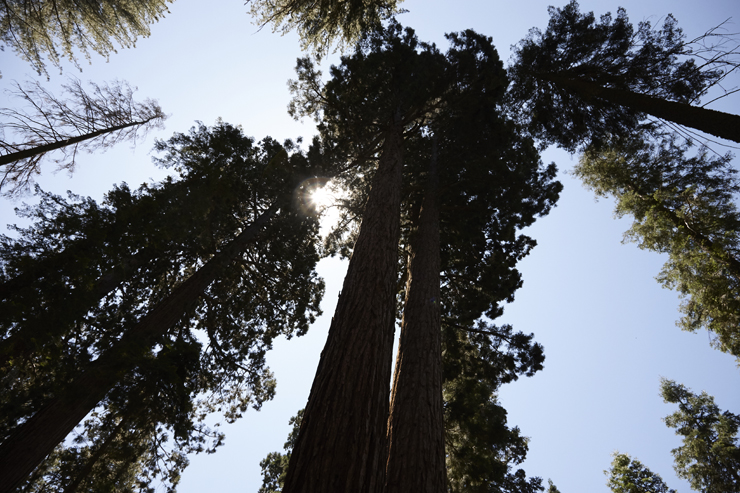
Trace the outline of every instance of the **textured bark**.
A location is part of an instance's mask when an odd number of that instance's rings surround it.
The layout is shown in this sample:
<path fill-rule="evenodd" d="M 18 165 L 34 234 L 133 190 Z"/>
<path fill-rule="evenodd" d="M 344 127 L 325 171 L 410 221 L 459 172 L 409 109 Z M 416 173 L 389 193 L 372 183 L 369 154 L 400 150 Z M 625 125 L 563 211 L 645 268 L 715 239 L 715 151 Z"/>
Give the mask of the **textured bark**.
<path fill-rule="evenodd" d="M 386 439 L 395 315 L 395 301 L 397 273 L 397 251 L 400 232 L 400 203 L 402 172 L 402 126 L 397 123 L 387 132 L 358 237 L 312 387 L 297 440 L 291 456 L 283 493 L 330 492 L 355 493 L 378 492 L 382 490 L 385 465 Z"/>
<path fill-rule="evenodd" d="M 180 285 L 130 330 L 109 350 L 92 363 L 73 381 L 65 387 L 61 395 L 54 397 L 31 418 L 17 427 L 13 433 L 0 447 L 0 493 L 9 493 L 19 486 L 40 463 L 98 404 L 126 373 L 135 368 L 140 358 L 151 350 L 155 345 L 197 300 L 202 293 L 239 254 L 255 239 L 262 228 L 277 213 L 277 206 L 273 206 L 259 217 L 193 275 Z"/>
<path fill-rule="evenodd" d="M 437 194 L 438 177 L 435 140 L 429 171 L 428 187 L 421 210 L 418 229 L 412 237 L 403 318 L 399 346 L 396 360 L 388 426 L 389 451 L 387 465 L 385 493 L 444 493 L 446 489 L 446 466 L 445 462 L 440 321 L 439 297 L 440 293 L 440 245 L 439 202 Z"/>
<path fill-rule="evenodd" d="M 654 97 L 619 89 L 607 88 L 586 80 L 570 78 L 554 74 L 538 74 L 537 77 L 550 81 L 585 98 L 597 98 L 611 103 L 628 107 L 637 112 L 650 114 L 655 117 L 689 127 L 724 139 L 740 142 L 740 115 L 727 113 Z"/>

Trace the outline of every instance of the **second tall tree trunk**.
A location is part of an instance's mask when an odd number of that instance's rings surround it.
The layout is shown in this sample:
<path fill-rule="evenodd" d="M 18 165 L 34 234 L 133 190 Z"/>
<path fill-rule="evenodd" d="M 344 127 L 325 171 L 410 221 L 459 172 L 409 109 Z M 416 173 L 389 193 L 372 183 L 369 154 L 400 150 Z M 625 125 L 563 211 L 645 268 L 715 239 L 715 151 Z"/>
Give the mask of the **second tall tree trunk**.
<path fill-rule="evenodd" d="M 395 316 L 395 311 L 403 154 L 403 129 L 397 117 L 395 123 L 387 131 L 357 240 L 311 390 L 296 443 L 292 452 L 283 493 L 333 492 L 372 493 L 383 491 L 387 424 Z"/>
<path fill-rule="evenodd" d="M 437 153 L 435 139 L 429 169 L 427 190 L 423 202 L 417 231 L 412 235 L 404 311 L 399 345 L 395 368 L 390 414 L 388 425 L 389 448 L 385 493 L 444 493 L 446 489 L 446 476 L 442 384 L 440 306 L 440 238 Z"/>

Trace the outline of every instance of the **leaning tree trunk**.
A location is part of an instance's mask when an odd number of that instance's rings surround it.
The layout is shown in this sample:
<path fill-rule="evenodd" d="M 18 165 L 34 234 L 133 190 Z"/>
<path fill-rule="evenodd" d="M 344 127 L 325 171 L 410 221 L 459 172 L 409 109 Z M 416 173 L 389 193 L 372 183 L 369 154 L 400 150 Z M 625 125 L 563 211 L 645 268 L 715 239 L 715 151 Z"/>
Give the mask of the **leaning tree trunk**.
<path fill-rule="evenodd" d="M 309 397 L 296 443 L 292 452 L 283 493 L 347 492 L 358 493 L 380 492 L 383 487 L 393 340 L 395 320 L 395 301 L 397 274 L 397 251 L 400 232 L 400 203 L 402 176 L 402 128 L 397 119 L 386 135 L 359 233 Z"/>
<path fill-rule="evenodd" d="M 0 447 L 0 493 L 10 493 L 22 483 L 51 451 L 91 412 L 122 377 L 136 367 L 140 358 L 152 349 L 156 344 L 196 301 L 204 291 L 244 250 L 249 243 L 253 242 L 263 227 L 277 213 L 278 205 L 273 205 L 194 274 L 179 286 L 130 330 L 109 350 L 92 363 L 76 378 L 66 386 L 62 394 L 54 397 L 32 417 L 17 427 L 12 434 Z"/>
<path fill-rule="evenodd" d="M 676 102 L 619 89 L 607 88 L 593 82 L 581 79 L 571 78 L 555 74 L 538 74 L 535 76 L 554 83 L 585 98 L 597 98 L 607 102 L 627 107 L 638 113 L 646 113 L 658 118 L 696 129 L 715 136 L 740 143 L 740 115 L 732 114 L 690 105 L 685 103 Z"/>
<path fill-rule="evenodd" d="M 153 117 L 142 121 L 137 121 L 106 128 L 66 139 L 57 141 L 47 144 L 35 146 L 30 148 L 2 155 L 0 155 L 0 166 L 4 166 L 19 161 L 39 156 L 55 150 L 80 143 L 110 133 L 122 130 L 131 127 L 144 125 L 157 117 Z"/>
<path fill-rule="evenodd" d="M 440 238 L 437 155 L 435 137 L 432 150 L 432 159 L 429 167 L 428 186 L 421 210 L 418 229 L 412 236 L 404 310 L 399 346 L 396 360 L 388 426 L 389 450 L 386 475 L 386 493 L 444 493 L 446 489 L 446 476 L 442 384 L 440 298 Z"/>
<path fill-rule="evenodd" d="M 10 362 L 14 363 L 30 358 L 40 347 L 64 333 L 64 326 L 60 326 L 57 319 L 57 315 L 52 309 L 51 313 L 43 311 L 23 325 L 21 329 L 14 332 L 8 337 L 0 342 L 0 371 L 11 368 Z M 80 298 L 74 300 L 77 304 L 68 303 L 60 308 L 68 311 L 76 309 L 75 316 L 81 317 L 98 304 L 100 300 L 117 288 L 128 278 L 130 274 L 154 258 L 147 251 L 131 258 L 122 260 L 118 265 L 103 275 L 88 289 L 82 287 L 69 294 Z M 12 279 L 0 288 L 0 296 L 3 288 L 10 290 L 17 279 Z M 26 279 L 19 279 L 16 284 L 20 284 Z"/>

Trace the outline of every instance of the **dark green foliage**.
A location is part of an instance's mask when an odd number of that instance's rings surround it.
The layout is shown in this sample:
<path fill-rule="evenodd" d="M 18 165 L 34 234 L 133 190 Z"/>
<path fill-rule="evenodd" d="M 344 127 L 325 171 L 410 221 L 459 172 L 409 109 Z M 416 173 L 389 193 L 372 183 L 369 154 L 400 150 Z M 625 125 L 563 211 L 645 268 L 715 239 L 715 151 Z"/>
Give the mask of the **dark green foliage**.
<path fill-rule="evenodd" d="M 686 40 L 674 17 L 669 14 L 659 30 L 646 21 L 640 22 L 636 27 L 630 24 L 625 9 L 619 8 L 615 17 L 608 13 L 597 20 L 592 12 L 581 13 L 577 2 L 573 0 L 562 8 L 549 7 L 551 19 L 545 32 L 533 28 L 527 37 L 516 46 L 509 72 L 512 81 L 510 96 L 522 110 L 517 114 L 531 134 L 546 144 L 555 143 L 571 151 L 591 143 L 597 144 L 610 135 L 626 135 L 645 119 L 644 109 L 612 104 L 583 92 L 576 92 L 562 84 L 562 80 L 574 80 L 592 83 L 597 86 L 618 89 L 684 103 L 695 103 L 712 86 L 737 67 L 729 57 L 719 54 L 706 64 Z"/>
<path fill-rule="evenodd" d="M 288 82 L 295 96 L 289 106 L 289 113 L 296 118 L 310 116 L 318 122 L 322 140 L 335 146 L 334 152 L 343 153 L 357 165 L 373 169 L 372 163 L 366 163 L 379 149 L 383 134 L 399 119 L 402 126 L 408 128 L 422 123 L 439 104 L 439 99 L 449 87 L 444 75 L 444 58 L 435 47 L 419 41 L 412 29 L 403 27 L 394 21 L 385 29 L 368 33 L 359 41 L 351 55 L 341 57 L 341 63 L 330 67 L 331 78 L 325 85 L 320 82 L 321 72 L 317 71 L 309 58 L 299 59 L 297 67 L 298 80 Z M 350 183 L 346 188 L 356 188 Z"/>
<path fill-rule="evenodd" d="M 120 482 L 126 476 L 144 491 L 155 476 L 174 488 L 188 452 L 213 451 L 224 437 L 202 424 L 206 415 L 216 411 L 231 423 L 251 406 L 257 409 L 274 394 L 274 379 L 265 365 L 265 355 L 275 337 L 304 334 L 317 313 L 324 285 L 312 269 L 318 260 L 316 219 L 298 208 L 303 179 L 311 176 L 321 156 L 315 144 L 309 152 L 314 165 L 288 141 L 284 146 L 268 138 L 257 144 L 235 127 L 219 122 L 214 128 L 200 126 L 157 145 L 160 165 L 174 168 L 180 177 L 132 191 L 124 185 L 112 190 L 101 205 L 73 197 L 71 202 L 45 193 L 39 206 L 26 208 L 26 214 L 37 221 L 30 228 L 18 229 L 19 239 L 4 238 L 0 252 L 3 270 L 2 301 L 3 355 L 7 358 L 0 377 L 8 387 L 0 402 L 4 435 L 32 414 L 52 396 L 76 392 L 68 383 L 93 359 L 109 351 L 142 317 L 266 210 L 277 207 L 278 214 L 247 249 L 202 294 L 158 344 L 132 360 L 131 370 L 111 389 L 81 433 L 90 445 L 61 448 L 52 454 L 26 488 L 33 492 L 42 481 L 68 486 L 83 469 L 91 475 L 81 483 L 94 492 L 108 481 Z M 96 288 L 98 281 L 110 274 L 119 278 L 108 292 Z M 85 465 L 91 457 L 98 457 L 89 469 Z"/>
<path fill-rule="evenodd" d="M 629 455 L 616 453 L 609 470 L 604 473 L 608 475 L 607 485 L 613 493 L 676 493 L 675 490 L 668 488 L 659 475 L 651 471 L 639 461 L 630 457 Z"/>
<path fill-rule="evenodd" d="M 441 196 L 442 310 L 444 333 L 445 417 L 448 436 L 448 474 L 452 491 L 541 491 L 540 478 L 527 479 L 523 471 L 510 468 L 522 461 L 526 451 L 526 439 L 506 425 L 506 413 L 496 400 L 497 387 L 524 374 L 530 375 L 543 367 L 542 347 L 532 342 L 532 337 L 513 333 L 510 327 L 498 328 L 474 323 L 483 313 L 494 319 L 502 313 L 501 302 L 510 301 L 522 281 L 514 266 L 536 243 L 516 231 L 533 223 L 536 217 L 547 214 L 557 199 L 562 186 L 555 181 L 555 166 L 544 167 L 530 139 L 522 138 L 517 126 L 502 115 L 501 104 L 507 83 L 501 61 L 489 38 L 471 31 L 448 35 L 451 47 L 444 55 L 416 40 L 411 31 L 392 23 L 385 35 L 374 34 L 360 44 L 353 57 L 343 57 L 341 67 L 332 67 L 332 79 L 322 87 L 318 72 L 308 60 L 298 61 L 299 81 L 292 85 L 297 97 L 291 107 L 293 115 L 310 115 L 319 119 L 324 138 L 352 157 L 353 171 L 340 176 L 349 196 L 341 201 L 342 220 L 327 241 L 328 250 L 349 257 L 369 191 L 373 151 L 395 108 L 406 122 L 404 186 L 400 272 L 405 272 L 407 246 L 414 233 L 424 193 L 433 135 L 439 142 Z M 275 477 L 272 467 L 278 467 L 283 459 L 273 455 L 263 465 L 266 479 Z M 399 283 L 399 300 L 404 300 L 404 280 Z M 424 85 L 434 75 L 434 85 Z M 401 90 L 390 90 L 399 83 Z"/>
<path fill-rule="evenodd" d="M 413 227 L 423 197 L 426 168 L 429 159 L 430 141 L 420 134 L 432 131 L 439 137 L 440 160 L 443 284 L 443 298 L 456 305 L 446 306 L 442 311 L 457 310 L 455 316 L 474 319 L 490 309 L 489 317 L 496 318 L 501 312 L 492 306 L 504 300 L 513 300 L 513 292 L 520 286 L 519 274 L 512 267 L 536 244 L 531 238 L 516 234 L 517 230 L 533 223 L 536 217 L 546 215 L 557 199 L 562 186 L 554 180 L 556 169 L 554 164 L 544 168 L 530 139 L 520 137 L 517 126 L 501 116 L 499 107 L 506 85 L 505 72 L 490 39 L 471 30 L 448 35 L 451 46 L 445 56 L 446 62 L 439 84 L 448 80 L 445 97 L 409 113 L 417 117 L 414 126 L 406 132 L 406 148 L 405 197 L 402 218 L 402 229 L 407 236 Z M 342 184 L 351 194 L 341 202 L 342 216 L 339 226 L 328 238 L 328 249 L 349 257 L 356 227 L 351 224 L 360 219 L 369 188 L 369 178 L 363 167 L 362 172 L 349 174 Z M 343 114 L 328 113 L 324 110 L 322 124 L 328 138 L 348 131 Z M 366 142 L 373 129 L 382 130 L 382 122 L 367 116 L 347 142 Z M 419 58 L 420 71 L 445 63 L 435 51 Z M 332 67 L 333 79 L 326 86 L 325 95 L 343 80 L 347 69 Z M 407 30 L 405 43 L 426 50 L 430 48 L 407 37 L 414 34 Z M 417 91 L 404 101 L 424 100 Z M 361 102 L 361 116 L 374 100 Z M 381 73 L 372 66 L 367 70 L 378 79 Z M 360 165 L 370 152 L 358 153 Z M 415 71 L 413 75 L 423 81 L 424 73 Z M 400 26 L 393 25 L 389 28 L 400 34 Z M 379 114 L 380 110 L 373 108 L 367 115 Z M 328 107 L 344 110 L 337 102 Z M 304 66 L 299 66 L 299 75 L 304 74 Z M 306 106 L 308 114 L 316 106 Z M 376 94 L 371 86 L 368 94 Z M 379 80 L 376 85 L 390 82 Z M 321 100 L 331 100 L 330 94 Z"/>
<path fill-rule="evenodd" d="M 543 490 L 540 477 L 527 478 L 522 469 L 513 470 L 526 456 L 528 439 L 522 436 L 519 429 L 507 427 L 506 411 L 496 399 L 499 385 L 516 380 L 521 373 L 530 376 L 542 368 L 544 357 L 541 345 L 532 342 L 532 335 L 514 334 L 510 326 L 497 327 L 480 322 L 469 333 L 464 328 L 443 323 L 443 357 L 445 440 L 447 459 L 448 490 L 455 493 L 472 492 L 486 492 L 529 493 Z"/>
<path fill-rule="evenodd" d="M 263 483 L 257 493 L 274 493 L 282 491 L 292 450 L 294 446 L 299 432 L 304 411 L 302 408 L 296 415 L 290 419 L 289 423 L 292 427 L 287 440 L 284 445 L 285 453 L 273 452 L 268 454 L 260 463 L 262 470 Z"/>
<path fill-rule="evenodd" d="M 692 489 L 706 493 L 735 493 L 740 491 L 740 447 L 738 443 L 738 430 L 740 426 L 740 417 L 728 411 L 721 411 L 714 402 L 714 398 L 703 392 L 699 395 L 693 393 L 684 386 L 662 378 L 661 385 L 661 392 L 665 402 L 678 404 L 679 409 L 665 418 L 666 425 L 676 429 L 676 434 L 683 438 L 683 444 L 672 451 L 677 475 L 690 482 Z"/>
<path fill-rule="evenodd" d="M 162 482 L 170 492 L 175 491 L 182 471 L 189 463 L 187 454 L 203 452 L 213 453 L 225 437 L 216 429 L 210 429 L 202 421 L 202 412 L 189 402 L 191 387 L 197 382 L 198 354 L 201 345 L 196 343 L 187 348 L 173 348 L 150 364 L 146 371 L 140 371 L 137 379 L 130 378 L 115 390 L 107 401 L 104 409 L 95 412 L 84 422 L 84 430 L 75 437 L 72 445 L 59 446 L 34 473 L 22 490 L 31 492 L 52 491 L 152 491 L 154 481 Z M 257 399 L 271 397 L 265 394 Z"/>
<path fill-rule="evenodd" d="M 139 36 L 148 37 L 149 25 L 163 16 L 167 9 L 165 0 L 96 0 L 92 1 L 70 0 L 6 0 L 0 6 L 0 42 L 10 46 L 18 55 L 30 63 L 39 74 L 47 73 L 44 58 L 58 68 L 65 57 L 79 67 L 76 51 L 80 52 L 89 60 L 91 50 L 107 57 L 115 48 L 114 42 L 123 47 L 132 47 Z"/>
<path fill-rule="evenodd" d="M 274 30 L 283 33 L 297 29 L 304 50 L 311 49 L 320 54 L 326 54 L 333 42 L 338 41 L 341 47 L 350 46 L 365 33 L 381 27 L 381 21 L 386 20 L 399 11 L 397 6 L 398 0 L 321 0 L 317 1 L 297 0 L 247 0 L 252 3 L 250 12 L 257 17 L 257 22 L 263 25 L 272 24 Z"/>
<path fill-rule="evenodd" d="M 713 344 L 721 350 L 740 358 L 740 217 L 735 202 L 740 186 L 735 171 L 730 164 L 731 156 L 712 157 L 706 149 L 700 149 L 694 156 L 689 155 L 689 145 L 678 145 L 674 139 L 666 139 L 658 143 L 650 143 L 637 138 L 616 141 L 608 148 L 587 150 L 573 173 L 599 196 L 613 195 L 617 200 L 616 216 L 632 215 L 635 221 L 624 237 L 635 242 L 642 248 L 666 253 L 670 256 L 657 279 L 665 286 L 677 290 L 686 298 L 680 310 L 686 315 L 678 324 L 686 330 L 695 331 L 704 326 L 717 336 Z"/>

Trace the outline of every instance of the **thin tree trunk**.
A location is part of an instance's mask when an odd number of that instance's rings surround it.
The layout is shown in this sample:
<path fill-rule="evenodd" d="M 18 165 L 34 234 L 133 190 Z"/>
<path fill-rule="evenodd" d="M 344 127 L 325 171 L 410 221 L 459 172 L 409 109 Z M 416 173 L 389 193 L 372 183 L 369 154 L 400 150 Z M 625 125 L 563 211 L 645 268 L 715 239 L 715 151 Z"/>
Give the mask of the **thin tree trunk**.
<path fill-rule="evenodd" d="M 262 228 L 277 213 L 278 205 L 273 205 L 194 274 L 179 286 L 130 330 L 109 350 L 92 363 L 73 381 L 66 387 L 62 394 L 53 398 L 32 417 L 17 427 L 13 433 L 0 447 L 0 493 L 9 493 L 19 486 L 39 464 L 109 392 L 125 374 L 135 368 L 140 358 L 153 348 L 156 344 L 196 301 L 203 292 L 244 249 L 249 243 L 253 242 Z"/>
<path fill-rule="evenodd" d="M 297 440 L 291 456 L 283 493 L 331 492 L 362 493 L 380 492 L 383 488 L 386 451 L 386 436 L 395 316 L 395 304 L 400 226 L 400 203 L 402 176 L 402 127 L 398 118 L 386 134 L 379 162 L 357 240 L 312 387 Z"/>
<path fill-rule="evenodd" d="M 659 202 L 655 198 L 648 194 L 642 194 L 633 182 L 627 186 L 641 199 L 647 202 L 665 214 L 667 217 L 676 228 L 684 230 L 688 236 L 698 244 L 702 250 L 713 257 L 718 261 L 724 264 L 732 273 L 736 279 L 740 279 L 740 261 L 724 249 L 709 238 L 691 227 L 689 223 L 679 217 L 677 213 Z"/>
<path fill-rule="evenodd" d="M 0 342 L 0 369 L 6 368 L 11 360 L 25 359 L 31 356 L 39 346 L 45 344 L 54 335 L 59 335 L 59 328 L 55 321 L 55 315 L 51 313 L 37 319 L 32 323 L 23 326 L 21 330 L 15 332 Z M 91 308 L 95 306 L 101 299 L 119 286 L 136 269 L 151 260 L 151 255 L 141 255 L 125 260 L 102 276 L 98 280 L 85 295 L 87 300 L 79 309 L 83 310 L 77 315 L 82 316 Z M 20 285 L 25 280 L 13 278 L 6 285 L 0 286 L 0 297 L 4 288 L 7 288 L 8 295 L 14 285 Z M 17 280 L 17 284 L 10 284 Z"/>
<path fill-rule="evenodd" d="M 85 463 L 85 464 L 75 475 L 63 490 L 63 493 L 75 493 L 81 484 L 91 473 L 95 465 L 100 459 L 117 437 L 125 424 L 129 421 L 124 417 L 118 424 L 109 434 L 105 439 L 103 443 L 99 445 Z"/>
<path fill-rule="evenodd" d="M 440 246 L 437 149 L 435 136 L 428 174 L 428 187 L 423 201 L 418 230 L 412 235 L 404 311 L 399 346 L 396 360 L 388 426 L 389 452 L 387 465 L 385 493 L 444 493 L 446 489 L 446 475 L 442 385 L 440 298 Z"/>
<path fill-rule="evenodd" d="M 3 155 L 0 155 L 0 166 L 7 165 L 17 161 L 30 158 L 72 145 L 88 140 L 93 139 L 99 136 L 121 130 L 133 126 L 144 125 L 156 117 L 142 121 L 136 121 L 103 129 L 63 140 L 58 141 Z"/>
<path fill-rule="evenodd" d="M 585 98 L 597 98 L 615 104 L 628 107 L 637 112 L 646 113 L 658 118 L 696 129 L 714 136 L 740 143 L 740 115 L 732 114 L 694 106 L 687 104 L 663 99 L 619 89 L 607 88 L 595 83 L 581 79 L 573 78 L 555 74 L 536 74 L 537 77 L 554 83 Z"/>

